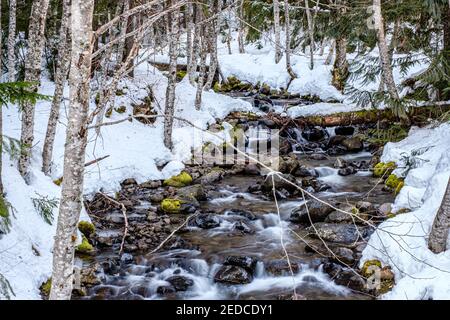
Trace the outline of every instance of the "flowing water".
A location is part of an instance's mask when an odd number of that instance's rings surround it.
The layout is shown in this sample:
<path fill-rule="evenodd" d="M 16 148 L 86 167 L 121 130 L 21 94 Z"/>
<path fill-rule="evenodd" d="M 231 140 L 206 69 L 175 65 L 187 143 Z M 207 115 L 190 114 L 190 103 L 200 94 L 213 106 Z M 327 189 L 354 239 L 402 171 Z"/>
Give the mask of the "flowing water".
<path fill-rule="evenodd" d="M 179 236 L 193 245 L 191 249 L 178 249 L 166 250 L 153 254 L 144 254 L 135 256 L 132 263 L 123 264 L 114 272 L 102 275 L 102 284 L 89 290 L 87 299 L 279 299 L 290 298 L 295 287 L 297 293 L 309 299 L 360 299 L 365 297 L 335 283 L 322 271 L 320 255 L 305 252 L 305 244 L 300 238 L 307 236 L 306 231 L 301 227 L 288 221 L 289 216 L 293 209 L 303 203 L 303 199 L 283 200 L 279 202 L 279 216 L 273 200 L 245 192 L 249 186 L 254 184 L 257 177 L 239 175 L 227 177 L 216 185 L 213 191 L 209 193 L 209 200 L 201 203 L 201 212 L 215 212 L 220 224 L 213 229 L 202 229 L 195 227 L 189 227 Z M 337 199 L 343 201 L 356 201 L 363 198 L 374 203 L 384 203 L 392 200 L 392 196 L 383 192 L 378 187 L 371 191 L 376 182 L 368 173 L 362 172 L 342 178 L 332 166 L 335 159 L 332 157 L 322 161 L 310 160 L 304 155 L 303 161 L 315 166 L 320 180 L 332 187 L 325 192 L 316 195 L 323 199 Z M 249 283 L 237 285 L 225 285 L 214 282 L 214 276 L 227 256 L 251 256 L 258 260 L 253 280 Z M 285 259 L 284 244 L 292 263 L 299 265 L 293 276 L 288 268 L 283 273 L 276 276 L 267 272 L 266 267 L 274 261 Z M 190 282 L 186 291 L 163 293 L 157 289 L 170 284 L 165 280 L 175 275 L 182 277 Z M 346 155 L 347 160 L 370 160 L 370 153 Z M 103 251 L 93 260 L 101 263 L 113 256 L 113 252 Z M 253 213 L 251 217 L 239 214 L 239 210 Z M 242 228 L 236 229 L 238 223 Z M 142 208 L 149 204 L 143 203 Z"/>

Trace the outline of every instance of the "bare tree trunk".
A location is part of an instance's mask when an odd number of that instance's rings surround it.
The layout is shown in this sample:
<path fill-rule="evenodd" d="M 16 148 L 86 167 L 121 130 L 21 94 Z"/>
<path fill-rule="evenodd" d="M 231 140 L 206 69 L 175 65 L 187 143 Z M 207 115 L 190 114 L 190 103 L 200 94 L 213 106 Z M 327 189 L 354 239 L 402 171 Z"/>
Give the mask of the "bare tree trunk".
<path fill-rule="evenodd" d="M 333 62 L 332 61 L 334 54 L 336 45 L 336 41 L 333 39 L 331 44 L 330 46 L 330 50 L 327 57 L 325 61 L 325 65 L 329 65 Z"/>
<path fill-rule="evenodd" d="M 173 118 L 175 110 L 176 84 L 177 63 L 179 39 L 179 9 L 169 14 L 170 20 L 170 30 L 169 57 L 170 57 L 169 70 L 168 83 L 166 91 L 165 119 L 164 122 L 164 144 L 168 149 L 172 150 L 173 146 L 172 136 L 173 124 Z M 174 4 L 174 0 L 171 0 L 171 4 Z"/>
<path fill-rule="evenodd" d="M 397 46 L 399 29 L 400 27 L 400 21 L 401 20 L 397 19 L 394 25 L 394 28 L 391 41 L 389 45 L 389 56 L 392 63 L 392 61 L 394 52 Z M 381 76 L 379 90 L 377 91 L 384 91 L 384 87 L 385 81 L 383 73 L 381 73 Z"/>
<path fill-rule="evenodd" d="M 345 86 L 345 83 L 349 75 L 349 65 L 347 59 L 347 39 L 343 37 L 338 37 L 335 42 L 335 47 L 336 55 L 334 64 L 333 68 L 333 72 L 332 85 L 338 89 L 338 90 L 343 91 Z"/>
<path fill-rule="evenodd" d="M 49 0 L 35 0 L 32 5 L 29 28 L 28 50 L 25 65 L 25 81 L 28 82 L 39 83 L 40 79 L 42 56 L 45 40 L 45 27 L 47 12 L 49 4 Z M 22 176 L 27 180 L 28 173 L 31 154 L 31 148 L 33 144 L 34 136 L 34 126 L 35 104 L 27 101 L 22 107 L 23 111 L 22 117 L 21 144 L 27 148 L 21 154 L 19 161 L 19 170 Z M 38 85 L 33 85 L 32 90 L 38 90 Z"/>
<path fill-rule="evenodd" d="M 16 77 L 15 62 L 15 51 L 16 29 L 16 12 L 17 4 L 16 0 L 9 0 L 9 24 L 7 48 L 8 56 L 8 74 L 9 82 L 14 82 Z"/>
<path fill-rule="evenodd" d="M 204 81 L 206 73 L 206 63 L 207 51 L 205 41 L 205 36 L 202 27 L 201 32 L 201 37 L 199 38 L 200 46 L 200 70 L 197 83 L 197 89 L 196 93 L 195 106 L 196 110 L 200 110 L 202 102 L 202 96 L 204 84 Z"/>
<path fill-rule="evenodd" d="M 120 34 L 119 36 L 122 40 L 119 42 L 118 47 L 117 64 L 119 64 L 122 62 L 125 52 L 125 39 L 127 31 L 127 25 L 128 19 L 123 19 L 123 20 L 120 25 Z M 130 8 L 130 1 L 128 0 L 122 0 L 121 3 L 120 7 L 123 8 L 122 11 L 123 13 L 127 12 Z"/>
<path fill-rule="evenodd" d="M 192 3 L 188 3 L 185 8 L 186 12 L 186 32 L 187 36 L 186 41 L 186 46 L 187 68 L 187 74 L 189 78 L 189 80 L 191 80 L 193 73 L 194 73 L 193 68 L 194 53 L 193 50 L 193 35 L 195 26 L 194 25 L 193 9 L 193 5 Z M 190 81 L 192 83 L 191 84 L 195 81 Z"/>
<path fill-rule="evenodd" d="M 63 94 L 70 63 L 70 49 L 69 42 L 71 2 L 71 0 L 63 0 L 63 13 L 61 22 L 58 55 L 57 67 L 55 81 L 55 90 L 48 122 L 45 140 L 42 154 L 43 162 L 42 170 L 46 175 L 50 174 L 51 168 L 53 148 L 56 132 L 57 125 L 59 118 L 60 106 L 63 99 Z"/>
<path fill-rule="evenodd" d="M 82 200 L 85 154 L 88 134 L 87 125 L 87 119 L 89 110 L 90 82 L 90 72 L 92 60 L 92 45 L 93 31 L 92 24 L 93 18 L 94 0 L 72 0 L 71 21 L 72 49 L 71 68 L 69 77 L 70 95 L 70 103 L 64 159 L 64 170 L 60 208 L 53 252 L 53 269 L 50 299 L 55 300 L 66 300 L 70 299 L 73 286 L 73 265 L 77 225 L 82 205 Z"/>
<path fill-rule="evenodd" d="M 428 244 L 430 250 L 437 254 L 445 251 L 448 238 L 449 234 L 450 222 L 450 178 L 440 207 L 435 218 L 429 237 Z"/>
<path fill-rule="evenodd" d="M 211 21 L 210 26 L 209 44 L 210 50 L 210 63 L 208 76 L 205 85 L 204 90 L 210 90 L 213 84 L 215 76 L 219 68 L 218 53 L 218 47 L 217 43 L 220 30 L 220 23 L 221 25 L 220 14 L 215 21 Z M 212 14 L 219 13 L 221 9 L 220 2 L 219 0 L 215 6 L 214 4 L 214 0 L 212 0 L 211 3 L 210 8 L 214 8 Z"/>
<path fill-rule="evenodd" d="M 308 27 L 308 34 L 310 42 L 310 47 L 309 45 L 310 53 L 310 69 L 313 70 L 314 68 L 314 49 L 315 51 L 314 43 L 315 45 L 314 38 L 314 23 L 313 19 L 309 5 L 309 1 L 305 0 L 305 6 L 307 19 Z"/>
<path fill-rule="evenodd" d="M 200 10 L 198 6 L 194 6 L 192 11 L 194 24 L 193 27 L 194 37 L 195 41 L 193 41 L 192 52 L 192 56 L 191 65 L 188 65 L 188 74 L 190 83 L 194 86 L 195 84 L 195 78 L 198 66 L 198 61 L 200 53 L 199 50 L 200 50 L 199 45 L 200 30 L 201 26 L 197 24 L 198 22 L 199 10 Z"/>
<path fill-rule="evenodd" d="M 240 54 L 244 54 L 245 53 L 244 40 L 244 30 L 245 26 L 242 20 L 244 19 L 244 13 L 243 15 L 244 8 L 243 10 L 244 2 L 246 0 L 241 0 L 239 4 L 238 11 L 239 22 L 238 39 L 239 52 Z"/>
<path fill-rule="evenodd" d="M 274 20 L 274 24 L 275 44 L 275 63 L 278 64 L 282 58 L 281 41 L 281 37 L 280 16 L 280 7 L 279 0 L 273 0 Z"/>
<path fill-rule="evenodd" d="M 381 10 L 381 0 L 373 0 L 374 18 L 375 27 L 377 34 L 377 38 L 378 46 L 380 54 L 381 65 L 383 74 L 384 81 L 390 96 L 394 100 L 399 100 L 399 95 L 395 83 L 393 76 L 390 56 L 389 55 L 389 51 L 386 43 L 384 26 L 384 22 Z"/>
<path fill-rule="evenodd" d="M 2 196 L 4 190 L 3 186 L 2 171 L 2 165 L 3 145 L 3 120 L 3 114 L 2 109 L 3 111 L 3 105 L 0 105 L 0 196 Z M 2 12 L 2 5 L 1 0 L 0 1 L 0 39 L 2 39 L 3 31 L 1 22 Z M 2 74 L 2 67 L 1 69 L 2 63 L 2 47 L 0 44 L 0 80 L 1 82 Z"/>
<path fill-rule="evenodd" d="M 228 32 L 226 42 L 227 42 L 228 54 L 231 55 L 232 53 L 231 43 L 232 39 L 232 33 L 231 20 L 232 22 L 231 15 L 231 10 L 229 10 L 228 13 L 228 17 L 227 22 Z"/>
<path fill-rule="evenodd" d="M 286 41 L 285 46 L 286 46 L 285 50 L 286 58 L 286 67 L 287 71 L 291 78 L 292 79 L 298 78 L 297 77 L 297 76 L 293 70 L 291 64 L 291 59 L 290 38 L 290 19 L 289 2 L 288 0 L 284 0 L 285 12 L 285 27 Z"/>

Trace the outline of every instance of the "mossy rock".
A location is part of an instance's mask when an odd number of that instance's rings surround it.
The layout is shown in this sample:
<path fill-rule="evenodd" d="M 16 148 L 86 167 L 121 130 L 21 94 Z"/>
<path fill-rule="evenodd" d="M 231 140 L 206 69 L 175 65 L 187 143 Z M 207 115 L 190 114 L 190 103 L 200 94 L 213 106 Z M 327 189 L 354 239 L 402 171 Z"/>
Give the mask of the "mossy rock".
<path fill-rule="evenodd" d="M 120 89 L 117 89 L 115 94 L 117 95 L 115 96 L 124 96 L 125 94 L 124 90 Z"/>
<path fill-rule="evenodd" d="M 375 166 L 373 170 L 373 176 L 376 177 L 382 177 L 392 173 L 396 168 L 396 166 L 395 162 L 391 162 L 385 163 L 381 162 L 376 165 Z"/>
<path fill-rule="evenodd" d="M 82 243 L 76 247 L 76 252 L 80 254 L 90 254 L 94 251 L 94 247 L 90 244 L 87 238 L 83 235 L 82 239 Z"/>
<path fill-rule="evenodd" d="M 165 198 L 161 203 L 161 209 L 163 212 L 170 213 L 178 213 L 181 211 L 181 207 L 182 201 L 177 199 L 171 199 Z"/>
<path fill-rule="evenodd" d="M 364 263 L 362 268 L 361 269 L 361 274 L 365 277 L 367 278 L 373 275 L 374 271 L 371 267 L 375 266 L 379 268 L 380 270 L 382 267 L 382 263 L 378 260 L 369 260 Z"/>
<path fill-rule="evenodd" d="M 392 190 L 397 194 L 398 194 L 404 185 L 404 180 L 398 177 L 395 174 L 391 174 L 388 178 L 385 183 L 386 186 Z"/>
<path fill-rule="evenodd" d="M 60 177 L 60 178 L 53 180 L 53 183 L 58 186 L 62 186 L 61 185 L 63 181 L 63 177 Z"/>
<path fill-rule="evenodd" d="M 41 291 L 42 296 L 47 297 L 49 297 L 51 290 L 52 283 L 52 279 L 50 277 L 46 282 L 42 283 L 40 287 L 39 286 L 40 293 Z"/>
<path fill-rule="evenodd" d="M 80 232 L 88 238 L 95 233 L 95 227 L 92 223 L 85 221 L 80 221 L 78 225 L 78 228 Z"/>
<path fill-rule="evenodd" d="M 122 114 L 126 112 L 127 110 L 126 106 L 121 106 L 119 107 L 114 109 L 117 113 Z"/>
<path fill-rule="evenodd" d="M 180 81 L 186 76 L 187 72 L 188 71 L 183 70 L 179 70 L 178 72 L 177 70 L 176 77 L 178 81 Z"/>
<path fill-rule="evenodd" d="M 110 118 L 112 116 L 113 108 L 108 108 L 105 114 L 106 119 L 107 118 Z"/>
<path fill-rule="evenodd" d="M 180 175 L 174 176 L 164 181 L 164 186 L 181 187 L 187 186 L 191 184 L 193 180 L 192 176 L 188 173 L 184 171 L 179 174 Z"/>
<path fill-rule="evenodd" d="M 0 216 L 1 218 L 8 219 L 9 217 L 9 210 L 8 205 L 7 205 L 3 196 L 3 195 L 0 194 Z"/>

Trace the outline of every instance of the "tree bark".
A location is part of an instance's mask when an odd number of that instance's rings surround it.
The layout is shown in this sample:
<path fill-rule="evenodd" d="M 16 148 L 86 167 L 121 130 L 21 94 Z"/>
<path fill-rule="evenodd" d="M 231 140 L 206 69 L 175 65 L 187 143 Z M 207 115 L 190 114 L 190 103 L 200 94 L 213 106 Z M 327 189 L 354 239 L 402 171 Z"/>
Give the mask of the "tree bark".
<path fill-rule="evenodd" d="M 29 28 L 28 50 L 25 65 L 25 82 L 39 83 L 40 80 L 42 57 L 45 40 L 45 28 L 47 12 L 49 4 L 49 0 L 35 0 L 32 5 Z M 31 154 L 31 149 L 34 139 L 34 126 L 35 104 L 30 102 L 28 102 L 23 104 L 21 136 L 21 144 L 26 147 L 22 152 L 19 161 L 19 170 L 22 176 L 28 181 L 28 173 Z M 38 89 L 38 85 L 34 84 L 31 89 L 36 91 Z"/>
<path fill-rule="evenodd" d="M 450 223 L 450 179 L 449 179 L 446 191 L 445 193 L 440 207 L 435 218 L 429 237 L 428 244 L 430 250 L 437 254 L 445 251 L 449 233 Z"/>
<path fill-rule="evenodd" d="M 194 16 L 193 4 L 189 2 L 186 6 L 186 29 L 187 38 L 186 39 L 186 46 L 187 68 L 187 75 L 189 79 L 191 84 L 194 84 L 195 78 L 194 76 L 195 70 L 193 70 L 194 66 L 193 62 L 195 58 L 194 56 L 193 43 L 193 32 L 195 38 L 195 33 L 194 31 L 195 27 L 193 14 Z"/>
<path fill-rule="evenodd" d="M 279 0 L 273 0 L 274 23 L 275 48 L 275 63 L 278 64 L 282 58 L 281 41 L 281 37 L 280 16 L 280 7 Z"/>
<path fill-rule="evenodd" d="M 395 83 L 392 70 L 391 61 L 388 48 L 386 42 L 384 26 L 384 20 L 382 15 L 381 6 L 381 0 L 373 0 L 374 16 L 374 20 L 377 37 L 378 48 L 379 48 L 381 64 L 384 81 L 390 96 L 394 100 L 399 100 L 399 95 Z"/>
<path fill-rule="evenodd" d="M 173 118 L 175 110 L 176 85 L 177 63 L 179 39 L 179 9 L 169 14 L 168 17 L 170 17 L 170 32 L 169 55 L 170 58 L 168 82 L 166 92 L 165 116 L 164 121 L 164 144 L 168 149 L 172 150 L 173 146 L 172 136 L 173 124 Z M 174 4 L 174 0 L 170 0 L 172 6 Z"/>
<path fill-rule="evenodd" d="M 17 4 L 16 0 L 9 0 L 9 21 L 8 40 L 7 44 L 8 62 L 8 76 L 9 82 L 14 82 L 16 78 L 15 61 L 15 51 L 16 29 L 16 12 Z"/>
<path fill-rule="evenodd" d="M 221 23 L 220 16 L 219 14 L 216 20 L 211 21 L 210 26 L 209 38 L 210 56 L 210 62 L 209 71 L 205 85 L 203 90 L 210 90 L 212 86 L 217 72 L 219 68 L 218 51 L 218 47 L 217 43 L 220 30 L 220 25 Z M 215 8 L 211 14 L 219 13 L 221 9 L 220 2 L 219 0 L 214 6 L 215 1 L 211 0 L 210 3 L 211 3 L 210 8 Z"/>
<path fill-rule="evenodd" d="M 285 50 L 286 58 L 286 67 L 287 71 L 291 78 L 291 79 L 295 79 L 298 77 L 297 76 L 293 70 L 291 64 L 291 59 L 290 38 L 290 19 L 289 2 L 288 0 L 284 0 L 285 12 L 285 27 L 286 41 L 285 46 L 286 46 Z"/>
<path fill-rule="evenodd" d="M 60 30 L 60 37 L 59 41 L 57 67 L 55 81 L 55 90 L 48 122 L 45 140 L 42 154 L 43 162 L 42 170 L 46 175 L 50 175 L 51 168 L 53 148 L 56 132 L 57 125 L 59 118 L 60 108 L 63 98 L 63 94 L 70 63 L 70 48 L 69 44 L 70 34 L 70 22 L 71 0 L 63 0 L 63 11 Z"/>
<path fill-rule="evenodd" d="M 344 37 L 338 37 L 335 42 L 335 49 L 336 55 L 334 64 L 333 69 L 333 74 L 332 83 L 335 88 L 341 91 L 345 90 L 344 89 L 346 80 L 349 75 L 349 65 L 347 59 L 347 39 Z"/>
<path fill-rule="evenodd" d="M 314 43 L 315 45 L 314 34 L 314 23 L 313 19 L 309 5 L 309 0 L 305 0 L 305 6 L 307 19 L 308 27 L 308 34 L 310 42 L 310 47 L 309 45 L 310 53 L 310 69 L 313 70 L 314 68 L 314 52 L 315 48 Z"/>
<path fill-rule="evenodd" d="M 60 208 L 53 252 L 53 265 L 52 282 L 50 300 L 70 300 L 73 286 L 73 265 L 76 236 L 76 230 L 82 205 L 82 198 L 85 154 L 88 134 L 87 125 L 87 119 L 89 110 L 90 82 L 90 72 L 92 60 L 92 48 L 93 31 L 92 24 L 93 18 L 94 0 L 72 0 L 71 17 L 72 52 L 71 57 L 71 68 L 69 77 L 70 95 L 70 104 L 64 158 L 64 170 Z"/>
<path fill-rule="evenodd" d="M 240 54 L 244 54 L 245 53 L 244 40 L 244 30 L 245 26 L 242 20 L 244 19 L 244 13 L 243 15 L 244 9 L 244 1 L 246 0 L 242 0 L 239 2 L 238 13 L 239 21 L 238 40 L 239 52 Z"/>
<path fill-rule="evenodd" d="M 327 57 L 325 61 L 325 65 L 329 65 L 333 62 L 332 61 L 334 54 L 336 45 L 336 41 L 333 39 L 330 46 L 330 50 Z"/>

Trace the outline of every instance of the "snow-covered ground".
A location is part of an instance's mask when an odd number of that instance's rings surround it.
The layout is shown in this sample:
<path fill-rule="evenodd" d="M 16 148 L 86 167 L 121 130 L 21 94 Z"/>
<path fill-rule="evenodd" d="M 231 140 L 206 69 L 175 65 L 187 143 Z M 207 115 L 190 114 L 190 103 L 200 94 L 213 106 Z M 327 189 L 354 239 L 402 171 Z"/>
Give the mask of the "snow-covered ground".
<path fill-rule="evenodd" d="M 62 177 L 67 108 L 68 104 L 66 99 L 61 109 L 61 118 L 57 130 L 53 157 L 54 163 L 51 177 L 44 176 L 41 171 L 42 159 L 41 154 L 51 102 L 38 102 L 36 106 L 35 142 L 31 167 L 32 179 L 30 186 L 26 184 L 18 172 L 16 160 L 10 158 L 9 154 L 3 153 L 3 178 L 7 200 L 14 209 L 11 232 L 0 239 L 0 272 L 10 283 L 17 299 L 40 299 L 38 287 L 51 275 L 53 237 L 55 233 L 56 223 L 51 226 L 44 222 L 35 209 L 31 198 L 46 196 L 51 199 L 60 197 L 60 189 L 52 180 Z M 137 121 L 128 121 L 112 126 L 102 127 L 101 136 L 96 136 L 94 130 L 90 132 L 86 158 L 86 162 L 108 155 L 110 157 L 86 169 L 84 190 L 86 194 L 104 188 L 106 192 L 117 190 L 120 186 L 120 182 L 127 178 L 134 178 L 139 182 L 155 179 L 164 179 L 179 173 L 184 167 L 182 162 L 191 158 L 191 147 L 198 147 L 201 141 L 194 141 L 195 129 L 182 122 L 175 121 L 173 134 L 174 148 L 173 154 L 163 145 L 163 118 L 158 118 L 154 125 L 145 125 Z M 201 111 L 194 110 L 195 89 L 187 81 L 183 81 L 176 88 L 176 115 L 193 123 L 198 127 L 206 129 L 208 125 L 226 116 L 229 112 L 237 110 L 252 111 L 250 103 L 211 92 L 204 92 Z M 135 103 L 149 95 L 148 87 L 152 86 L 158 113 L 162 115 L 164 111 L 167 77 L 146 63 L 137 67 L 135 81 L 123 80 L 120 86 L 126 94 L 116 98 L 116 107 L 127 106 L 127 111 L 122 114 L 115 112 L 106 122 L 125 118 L 132 113 L 131 103 Z M 5 135 L 16 139 L 20 139 L 20 114 L 16 105 L 11 105 L 4 109 L 3 118 L 3 129 Z M 53 95 L 54 85 L 44 78 L 39 92 L 49 95 Z M 54 209 L 55 223 L 58 209 Z M 68 89 L 64 94 L 68 98 Z M 96 107 L 93 101 L 91 109 Z M 161 169 L 157 168 L 162 165 L 166 165 Z M 83 219 L 89 218 L 85 214 Z"/>
<path fill-rule="evenodd" d="M 413 210 L 408 213 L 398 215 L 380 225 L 380 229 L 372 236 L 366 249 L 363 254 L 362 263 L 369 259 L 379 259 L 385 264 L 391 266 L 396 276 L 396 284 L 393 290 L 382 297 L 388 299 L 450 299 L 450 249 L 440 254 L 434 254 L 428 249 L 427 240 L 434 219 L 442 200 L 450 175 L 450 124 L 446 123 L 439 126 L 419 129 L 412 129 L 409 136 L 401 142 L 387 144 L 381 160 L 385 162 L 395 161 L 399 167 L 394 173 L 398 175 L 405 175 L 405 160 L 409 157 L 415 165 L 406 175 L 405 185 L 396 199 L 394 206 L 394 211 L 407 208 Z M 446 248 L 450 248 L 449 240 Z"/>

